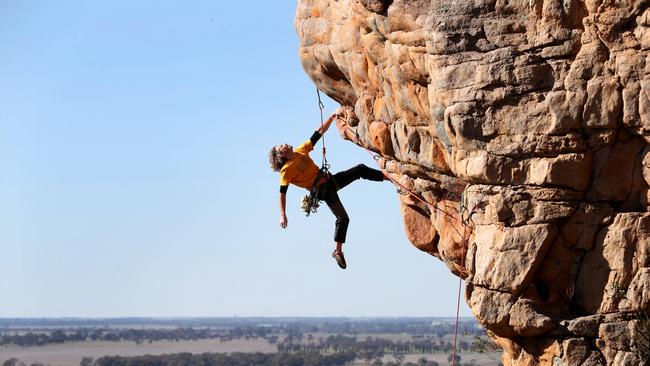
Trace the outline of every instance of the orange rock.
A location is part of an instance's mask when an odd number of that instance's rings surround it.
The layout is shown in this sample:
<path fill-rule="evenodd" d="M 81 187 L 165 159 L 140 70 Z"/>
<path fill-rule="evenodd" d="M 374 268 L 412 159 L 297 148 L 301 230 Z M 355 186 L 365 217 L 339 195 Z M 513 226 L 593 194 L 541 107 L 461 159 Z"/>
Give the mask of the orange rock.
<path fill-rule="evenodd" d="M 433 255 L 438 255 L 438 250 L 437 246 L 438 236 L 436 230 L 431 224 L 431 222 L 427 213 L 423 208 L 416 206 L 402 203 L 401 207 L 404 226 L 407 237 L 412 244 L 417 248 Z"/>
<path fill-rule="evenodd" d="M 385 123 L 379 121 L 375 121 L 369 124 L 369 130 L 373 145 L 382 155 L 393 155 L 392 141 L 391 143 L 390 131 Z"/>
<path fill-rule="evenodd" d="M 408 195 L 400 198 L 406 238 L 416 247 L 441 259 L 453 273 L 468 279 L 466 298 L 476 317 L 504 345 L 504 365 L 637 365 L 631 345 L 617 337 L 635 321 L 625 314 L 650 310 L 650 57 L 650 10 L 642 0 L 598 1 L 461 1 L 299 0 L 295 23 L 300 41 L 299 55 L 305 71 L 319 88 L 350 111 L 344 137 L 381 154 L 380 165 L 385 172 L 429 203 Z"/>

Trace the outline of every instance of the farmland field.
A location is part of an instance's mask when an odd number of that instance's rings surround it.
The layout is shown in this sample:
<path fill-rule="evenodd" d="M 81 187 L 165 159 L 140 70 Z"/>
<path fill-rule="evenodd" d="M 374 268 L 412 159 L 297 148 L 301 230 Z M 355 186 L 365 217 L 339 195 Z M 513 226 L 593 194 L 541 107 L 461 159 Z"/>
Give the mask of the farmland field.
<path fill-rule="evenodd" d="M 51 345 L 26 347 L 12 346 L 0 346 L 0 362 L 13 358 L 18 359 L 28 365 L 35 363 L 53 366 L 79 366 L 83 357 L 91 357 L 95 359 L 105 356 L 118 355 L 123 356 L 158 355 L 187 352 L 195 354 L 209 352 L 225 353 L 238 352 L 254 352 L 273 353 L 277 351 L 275 346 L 263 339 L 256 340 L 238 340 L 223 342 L 218 340 L 174 341 L 164 341 L 139 344 L 127 341 L 114 342 L 100 341 L 90 341 Z M 498 366 L 500 361 L 500 353 L 490 352 L 492 353 L 461 353 L 462 363 L 474 361 L 476 366 Z M 438 362 L 441 366 L 448 365 L 447 354 L 410 354 L 405 356 L 404 361 L 416 363 L 421 357 Z M 358 360 L 353 365 L 369 365 L 370 363 Z M 383 358 L 384 362 L 392 361 L 393 357 L 388 355 Z"/>
<path fill-rule="evenodd" d="M 209 339 L 207 340 L 183 341 L 159 341 L 150 343 L 146 342 L 139 344 L 127 341 L 114 342 L 102 341 L 90 341 L 28 347 L 10 346 L 0 346 L 0 362 L 12 358 L 18 359 L 29 365 L 33 363 L 41 363 L 53 366 L 79 366 L 82 357 L 91 357 L 95 359 L 105 356 L 117 355 L 122 356 L 136 356 L 148 354 L 156 355 L 187 352 L 194 353 L 217 352 L 221 353 L 238 352 L 259 352 L 272 353 L 276 352 L 276 347 L 270 344 L 265 339 L 253 340 L 236 340 L 225 342 Z"/>
<path fill-rule="evenodd" d="M 18 360 L 22 363 L 7 363 L 15 365 L 79 366 L 83 358 L 91 358 L 98 365 L 115 365 L 119 357 L 126 358 L 142 357 L 158 359 L 156 364 L 167 365 L 161 360 L 205 354 L 209 357 L 234 357 L 240 359 L 262 353 L 259 359 L 282 357 L 346 357 L 334 363 L 360 366 L 384 364 L 395 365 L 416 364 L 423 359 L 434 362 L 441 366 L 449 365 L 454 339 L 454 326 L 450 319 L 428 318 L 217 318 L 193 319 L 146 319 L 25 319 L 0 319 L 0 365 L 7 360 Z M 460 324 L 457 353 L 462 359 L 457 365 L 500 366 L 501 352 L 489 340 L 473 319 L 464 319 Z M 222 365 L 223 361 L 211 361 L 210 365 Z M 194 360 L 183 364 L 195 364 Z"/>

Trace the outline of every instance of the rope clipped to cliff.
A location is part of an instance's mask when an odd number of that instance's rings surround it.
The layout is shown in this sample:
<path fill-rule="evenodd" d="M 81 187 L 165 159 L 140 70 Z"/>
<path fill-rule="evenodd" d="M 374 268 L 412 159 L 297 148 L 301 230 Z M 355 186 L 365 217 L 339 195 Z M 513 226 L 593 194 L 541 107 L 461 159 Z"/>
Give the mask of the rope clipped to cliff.
<path fill-rule="evenodd" d="M 452 228 L 462 237 L 461 248 L 461 263 L 460 268 L 464 270 L 465 266 L 466 252 L 468 245 L 468 235 L 469 237 L 468 229 L 471 229 L 469 225 L 480 201 L 482 201 L 486 191 L 483 192 L 476 204 L 468 214 L 466 218 L 464 216 L 467 209 L 465 202 L 465 192 L 467 185 L 463 189 L 460 199 L 461 208 L 460 209 L 460 219 L 441 209 L 436 205 L 429 202 L 419 194 L 409 189 L 399 182 L 386 175 L 391 182 L 398 186 L 398 193 L 411 196 L 427 206 L 434 211 L 437 211 L 462 223 L 462 233 L 452 224 Z M 459 274 L 459 278 L 455 324 L 452 360 L 452 366 L 456 365 L 459 316 L 460 304 L 463 278 Z M 367 148 L 360 143 L 358 132 L 353 130 L 348 126 L 346 126 L 347 130 L 352 133 L 356 144 L 364 149 L 372 156 L 374 160 L 378 162 L 380 156 Z"/>
<path fill-rule="evenodd" d="M 394 185 L 398 186 L 397 192 L 402 195 L 409 195 L 413 197 L 430 208 L 431 210 L 435 211 L 440 212 L 446 216 L 462 222 L 462 219 L 459 219 L 450 213 L 440 208 L 436 205 L 429 202 L 422 196 L 406 187 L 398 181 L 394 179 L 387 175 L 385 175 Z M 359 138 L 358 133 L 352 129 L 348 126 L 346 126 L 348 131 L 355 135 L 354 142 L 365 150 L 372 156 L 373 160 L 377 161 L 377 163 L 381 156 L 370 150 L 361 144 Z M 461 235 L 460 231 L 456 227 L 452 225 L 457 234 Z"/>

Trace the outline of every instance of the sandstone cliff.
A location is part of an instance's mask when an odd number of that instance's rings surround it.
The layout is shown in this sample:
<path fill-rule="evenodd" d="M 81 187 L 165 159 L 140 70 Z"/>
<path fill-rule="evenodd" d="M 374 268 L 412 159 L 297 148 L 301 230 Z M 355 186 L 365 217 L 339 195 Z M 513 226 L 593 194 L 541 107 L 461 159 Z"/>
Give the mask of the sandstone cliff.
<path fill-rule="evenodd" d="M 345 124 L 338 126 L 348 139 L 381 155 L 380 167 L 394 179 L 424 197 L 430 204 L 402 194 L 402 213 L 407 237 L 417 248 L 436 257 L 467 281 L 466 299 L 474 314 L 504 349 L 505 365 L 642 365 L 644 354 L 635 340 L 642 331 L 639 314 L 648 314 L 650 297 L 650 73 L 650 13 L 648 0 L 453 0 L 299 0 L 295 23 L 301 41 L 300 56 L 305 70 L 319 88 L 351 110 Z"/>

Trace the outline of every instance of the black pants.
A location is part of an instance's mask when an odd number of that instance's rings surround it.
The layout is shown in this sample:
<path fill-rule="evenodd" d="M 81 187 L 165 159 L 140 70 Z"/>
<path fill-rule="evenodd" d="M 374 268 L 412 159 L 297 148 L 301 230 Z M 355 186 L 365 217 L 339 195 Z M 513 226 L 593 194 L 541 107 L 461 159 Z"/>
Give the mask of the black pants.
<path fill-rule="evenodd" d="M 345 242 L 348 225 L 350 220 L 338 196 L 337 191 L 347 186 L 352 182 L 361 178 L 374 181 L 383 181 L 384 177 L 383 173 L 376 169 L 370 168 L 363 164 L 360 164 L 349 169 L 335 174 L 325 183 L 320 188 L 318 194 L 318 199 L 325 201 L 336 218 L 334 240 L 341 243 Z"/>

